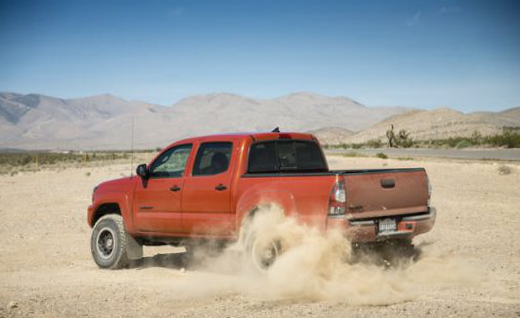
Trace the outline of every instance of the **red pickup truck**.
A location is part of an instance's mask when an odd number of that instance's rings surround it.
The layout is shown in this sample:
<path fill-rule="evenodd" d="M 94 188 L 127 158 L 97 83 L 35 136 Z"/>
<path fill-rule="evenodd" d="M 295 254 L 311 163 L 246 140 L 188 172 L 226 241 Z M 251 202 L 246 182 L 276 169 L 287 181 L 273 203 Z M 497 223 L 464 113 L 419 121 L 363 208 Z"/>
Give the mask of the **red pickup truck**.
<path fill-rule="evenodd" d="M 230 134 L 190 138 L 173 143 L 154 158 L 148 165 L 142 164 L 137 167 L 136 176 L 105 182 L 94 188 L 91 204 L 88 209 L 88 224 L 92 227 L 91 246 L 93 258 L 99 267 L 112 269 L 126 267 L 131 260 L 142 258 L 142 245 L 179 244 L 187 240 L 212 239 L 224 242 L 235 242 L 247 227 L 243 225 L 264 205 L 274 204 L 282 208 L 285 214 L 297 218 L 300 222 L 317 227 L 324 231 L 331 228 L 341 229 L 352 242 L 373 242 L 399 239 L 410 242 L 414 236 L 429 231 L 435 222 L 435 210 L 429 206 L 430 185 L 424 168 L 330 171 L 317 138 L 309 134 L 272 132 L 268 133 Z M 258 267 L 265 268 L 274 262 L 279 252 L 275 243 L 263 247 L 263 252 L 249 252 L 255 247 L 254 234 L 244 249 Z"/>

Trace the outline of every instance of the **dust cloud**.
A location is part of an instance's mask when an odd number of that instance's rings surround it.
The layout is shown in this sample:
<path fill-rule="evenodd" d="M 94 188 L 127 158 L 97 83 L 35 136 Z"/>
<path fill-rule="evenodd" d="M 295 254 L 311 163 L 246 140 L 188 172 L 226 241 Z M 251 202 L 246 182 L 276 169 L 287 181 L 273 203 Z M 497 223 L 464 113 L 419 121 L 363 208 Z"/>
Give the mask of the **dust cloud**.
<path fill-rule="evenodd" d="M 473 286 L 479 284 L 482 274 L 475 265 L 466 260 L 462 256 L 450 255 L 435 248 L 435 244 L 423 244 L 416 247 L 419 256 L 414 259 L 405 258 L 391 264 L 378 262 L 378 255 L 364 254 L 361 261 L 352 259 L 351 243 L 337 231 L 328 231 L 325 235 L 315 228 L 299 224 L 296 219 L 285 217 L 281 209 L 275 206 L 268 206 L 257 212 L 250 227 L 260 240 L 279 240 L 283 252 L 272 266 L 265 272 L 260 272 L 248 262 L 242 247 L 244 243 L 244 237 L 217 256 L 213 254 L 215 246 L 197 249 L 183 283 L 177 286 L 184 296 L 219 295 L 240 293 L 266 300 L 292 299 L 298 301 L 336 301 L 353 305 L 386 305 L 404 302 L 421 297 L 421 288 L 434 286 L 441 288 L 448 288 L 455 285 Z"/>

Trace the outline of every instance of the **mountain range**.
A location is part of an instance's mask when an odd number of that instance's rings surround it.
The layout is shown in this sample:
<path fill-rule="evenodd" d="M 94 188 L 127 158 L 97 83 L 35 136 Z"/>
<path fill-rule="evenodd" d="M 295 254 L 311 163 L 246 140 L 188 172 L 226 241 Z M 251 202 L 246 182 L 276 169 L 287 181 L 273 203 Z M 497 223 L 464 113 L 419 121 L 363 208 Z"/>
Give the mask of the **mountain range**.
<path fill-rule="evenodd" d="M 387 118 L 379 123 L 350 136 L 345 138 L 345 142 L 358 143 L 376 139 L 386 141 L 386 132 L 393 124 L 395 133 L 403 129 L 410 133 L 411 137 L 416 140 L 423 140 L 446 139 L 450 137 L 470 137 L 476 130 L 483 136 L 501 133 L 504 127 L 520 127 L 520 106 L 503 111 L 497 112 L 476 112 L 467 114 L 448 108 L 439 108 L 431 110 L 414 110 Z"/>
<path fill-rule="evenodd" d="M 324 143 L 358 142 L 381 137 L 391 123 L 398 129 L 410 130 L 415 139 L 445 136 L 482 130 L 484 134 L 498 131 L 503 126 L 520 126 L 520 108 L 497 113 L 479 113 L 465 114 L 449 109 L 440 109 L 429 111 L 397 106 L 389 107 L 368 107 L 346 97 L 330 97 L 307 92 L 300 92 L 272 99 L 257 99 L 226 93 L 217 93 L 188 97 L 168 107 L 139 101 L 129 101 L 109 94 L 73 99 L 65 99 L 36 94 L 0 93 L 0 148 L 71 150 L 89 149 L 93 150 L 126 149 L 131 148 L 132 132 L 135 149 L 162 147 L 176 140 L 191 136 L 231 132 L 258 131 L 269 131 L 278 126 L 283 131 L 312 131 Z"/>

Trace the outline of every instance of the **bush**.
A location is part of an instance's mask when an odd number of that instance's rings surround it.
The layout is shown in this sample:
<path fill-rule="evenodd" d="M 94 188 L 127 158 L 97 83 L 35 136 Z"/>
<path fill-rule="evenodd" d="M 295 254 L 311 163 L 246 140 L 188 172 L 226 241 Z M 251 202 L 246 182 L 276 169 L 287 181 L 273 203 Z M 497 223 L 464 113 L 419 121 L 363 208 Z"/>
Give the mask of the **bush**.
<path fill-rule="evenodd" d="M 409 148 L 413 146 L 414 145 L 414 141 L 410 138 L 409 139 L 403 140 L 400 142 L 399 146 L 403 148 Z"/>
<path fill-rule="evenodd" d="M 383 147 L 383 142 L 381 140 L 377 139 L 373 139 L 366 142 L 366 146 L 370 148 L 379 148 Z"/>
<path fill-rule="evenodd" d="M 346 149 L 350 148 L 349 144 L 343 143 L 341 143 L 340 146 L 342 149 Z"/>
<path fill-rule="evenodd" d="M 350 152 L 347 152 L 341 155 L 344 157 L 364 157 L 364 155 L 353 151 L 348 151 Z"/>
<path fill-rule="evenodd" d="M 501 134 L 497 134 L 490 136 L 484 138 L 484 143 L 489 144 L 494 146 L 510 148 L 520 148 L 520 133 L 517 132 L 511 129 L 504 129 Z"/>
<path fill-rule="evenodd" d="M 409 133 L 403 130 L 400 131 L 399 134 L 395 134 L 392 129 L 387 131 L 387 139 L 388 137 L 390 147 L 407 148 L 417 146 L 422 147 L 445 148 L 455 148 L 460 149 L 472 146 L 483 145 L 497 147 L 516 148 L 520 148 L 520 127 L 504 127 L 501 133 L 489 136 L 482 136 L 480 132 L 474 131 L 470 137 L 450 137 L 445 139 L 419 140 L 415 140 L 409 137 Z M 374 142 L 372 140 L 362 144 L 356 144 L 356 146 L 363 147 L 375 147 L 370 143 Z"/>
<path fill-rule="evenodd" d="M 129 157 L 128 153 L 122 152 L 113 152 L 81 153 L 71 153 L 73 152 L 65 153 L 41 152 L 27 152 L 25 153 L 0 153 L 0 166 L 22 167 L 59 164 L 63 162 L 68 163 L 79 163 L 97 161 L 101 161 L 123 159 L 128 159 Z"/>
<path fill-rule="evenodd" d="M 407 131 L 403 129 L 400 130 L 397 135 L 395 134 L 394 129 L 394 125 L 392 124 L 390 129 L 386 131 L 386 135 L 388 142 L 388 146 L 391 148 L 401 148 L 399 147 L 407 148 L 411 147 L 414 143 L 411 137 L 410 136 L 410 132 Z"/>
<path fill-rule="evenodd" d="M 482 143 L 483 142 L 483 138 L 480 132 L 476 130 L 475 130 L 470 138 L 471 143 L 477 145 Z"/>
<path fill-rule="evenodd" d="M 353 149 L 361 149 L 363 146 L 363 144 L 352 144 L 351 147 Z"/>
<path fill-rule="evenodd" d="M 498 167 L 498 173 L 501 175 L 508 175 L 512 173 L 512 168 L 509 167 L 504 165 L 502 165 Z"/>
<path fill-rule="evenodd" d="M 466 140 L 461 140 L 463 141 L 458 142 L 455 147 L 455 148 L 460 149 L 467 148 L 473 146 L 473 145 L 470 141 Z"/>
<path fill-rule="evenodd" d="M 388 156 L 386 154 L 379 152 L 381 153 L 377 153 L 376 156 L 378 158 L 384 159 L 388 159 Z"/>

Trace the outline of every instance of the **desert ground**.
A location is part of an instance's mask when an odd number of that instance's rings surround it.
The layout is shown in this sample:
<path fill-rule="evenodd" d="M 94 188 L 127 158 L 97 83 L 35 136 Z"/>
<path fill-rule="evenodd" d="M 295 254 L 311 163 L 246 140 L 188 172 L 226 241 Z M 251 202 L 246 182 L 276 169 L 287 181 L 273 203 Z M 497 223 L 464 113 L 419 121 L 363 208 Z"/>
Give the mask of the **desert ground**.
<path fill-rule="evenodd" d="M 520 317 L 520 162 L 432 159 L 403 160 L 355 157 L 329 156 L 329 164 L 333 169 L 423 166 L 427 169 L 433 188 L 432 206 L 438 207 L 437 222 L 432 232 L 416 238 L 414 243 L 421 254 L 417 260 L 389 268 L 368 262 L 352 264 L 336 260 L 337 237 L 320 237 L 311 230 L 305 229 L 306 238 L 285 261 L 282 257 L 267 275 L 254 275 L 240 270 L 238 263 L 229 255 L 204 259 L 187 267 L 178 261 L 180 248 L 166 247 L 145 248 L 146 259 L 142 265 L 127 270 L 111 271 L 98 269 L 91 258 L 89 243 L 91 229 L 86 224 L 86 208 L 90 204 L 92 188 L 100 182 L 130 174 L 128 164 L 118 163 L 84 167 L 48 168 L 39 171 L 0 176 L 0 317 L 338 317 L 377 317 L 388 316 L 413 317 Z"/>

